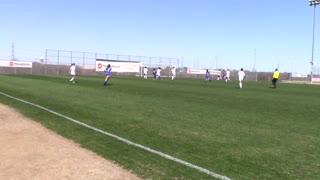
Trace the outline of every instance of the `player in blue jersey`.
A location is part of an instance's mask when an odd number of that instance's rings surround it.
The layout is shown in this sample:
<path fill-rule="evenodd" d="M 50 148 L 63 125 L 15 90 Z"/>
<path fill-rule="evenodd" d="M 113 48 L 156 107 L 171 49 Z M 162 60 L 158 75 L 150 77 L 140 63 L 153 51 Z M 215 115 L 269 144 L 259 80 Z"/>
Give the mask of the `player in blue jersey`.
<path fill-rule="evenodd" d="M 105 78 L 104 85 L 106 86 L 111 74 L 112 68 L 111 70 L 110 64 L 108 64 L 106 69 L 104 71 L 106 77 Z"/>
<path fill-rule="evenodd" d="M 207 68 L 205 75 L 205 82 L 210 81 L 211 83 L 210 75 L 211 77 L 209 70 Z"/>
<path fill-rule="evenodd" d="M 156 77 L 157 71 L 154 67 L 153 72 L 153 79 L 156 80 Z"/>

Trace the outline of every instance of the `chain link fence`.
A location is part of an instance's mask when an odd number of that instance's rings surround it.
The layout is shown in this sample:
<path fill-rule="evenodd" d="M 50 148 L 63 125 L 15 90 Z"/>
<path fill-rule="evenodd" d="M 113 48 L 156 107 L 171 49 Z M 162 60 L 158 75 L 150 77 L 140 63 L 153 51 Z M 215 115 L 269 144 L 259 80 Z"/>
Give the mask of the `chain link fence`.
<path fill-rule="evenodd" d="M 141 62 L 143 67 L 147 67 L 151 70 L 148 72 L 152 72 L 153 68 L 162 67 L 164 76 L 170 76 L 170 67 L 180 67 L 180 59 L 178 58 L 161 57 L 139 56 L 129 55 L 109 54 L 86 52 L 82 52 L 59 50 L 51 50 L 47 49 L 45 53 L 45 57 L 41 63 L 44 64 L 43 70 L 42 70 L 44 74 L 67 74 L 69 69 L 68 69 L 71 63 L 75 63 L 77 66 L 77 73 L 84 74 L 100 74 L 95 72 L 95 65 L 96 59 L 112 60 L 121 61 L 126 61 Z M 121 74 L 130 75 L 130 73 L 113 73 L 116 74 Z"/>
<path fill-rule="evenodd" d="M 187 74 L 188 67 L 181 67 L 182 63 L 181 59 L 177 58 L 156 57 L 125 55 L 109 54 L 85 52 L 68 51 L 60 50 L 46 50 L 44 58 L 34 62 L 31 69 L 25 68 L 0 67 L 0 73 L 5 74 L 47 74 L 68 75 L 71 62 L 77 64 L 77 74 L 92 75 L 103 74 L 100 72 L 96 72 L 95 67 L 95 63 L 96 59 L 101 59 L 123 61 L 134 61 L 144 63 L 140 73 L 112 73 L 115 75 L 141 76 L 143 67 L 148 67 L 150 77 L 154 68 L 162 67 L 162 76 L 171 76 L 171 67 L 176 67 L 176 76 L 183 78 L 204 78 L 204 74 Z M 273 72 L 267 72 L 247 71 L 245 70 L 246 75 L 244 80 L 251 81 L 271 81 L 272 79 Z M 291 81 L 310 82 L 311 78 L 309 74 L 304 74 L 299 77 L 293 75 L 297 73 L 290 73 L 280 72 L 280 77 L 279 81 Z M 231 80 L 236 80 L 238 79 L 237 75 L 239 70 L 232 70 L 229 71 L 231 72 L 230 76 Z M 316 67 L 314 69 L 314 76 L 320 77 L 320 68 Z M 212 79 L 216 79 L 216 75 L 212 75 Z"/>

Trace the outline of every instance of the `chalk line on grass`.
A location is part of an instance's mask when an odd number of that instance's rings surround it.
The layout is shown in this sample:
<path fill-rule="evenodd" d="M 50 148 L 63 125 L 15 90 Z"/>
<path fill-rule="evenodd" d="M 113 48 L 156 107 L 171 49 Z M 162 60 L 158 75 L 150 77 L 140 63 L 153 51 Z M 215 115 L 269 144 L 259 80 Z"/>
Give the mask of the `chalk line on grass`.
<path fill-rule="evenodd" d="M 77 124 L 95 131 L 114 138 L 118 140 L 128 144 L 139 148 L 158 155 L 162 157 L 173 161 L 186 166 L 192 168 L 216 178 L 224 180 L 231 180 L 230 178 L 216 173 L 211 171 L 207 169 L 193 164 L 183 160 L 174 157 L 156 150 L 150 148 L 133 142 L 126 139 L 99 129 L 81 122 L 72 118 L 66 116 L 36 104 L 23 100 L 7 94 L 0 92 L 2 95 L 10 98 L 33 106 L 46 111 L 50 113 L 58 116 L 73 122 Z"/>

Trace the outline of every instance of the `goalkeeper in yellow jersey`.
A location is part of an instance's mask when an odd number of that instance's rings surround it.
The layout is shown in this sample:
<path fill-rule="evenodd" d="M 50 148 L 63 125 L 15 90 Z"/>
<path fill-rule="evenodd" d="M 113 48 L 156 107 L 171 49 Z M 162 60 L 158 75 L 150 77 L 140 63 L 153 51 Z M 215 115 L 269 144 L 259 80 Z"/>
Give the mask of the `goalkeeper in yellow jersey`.
<path fill-rule="evenodd" d="M 275 69 L 274 73 L 273 74 L 272 85 L 273 83 L 273 88 L 276 88 L 276 84 L 278 79 L 280 75 L 279 71 L 277 70 L 279 69 Z"/>

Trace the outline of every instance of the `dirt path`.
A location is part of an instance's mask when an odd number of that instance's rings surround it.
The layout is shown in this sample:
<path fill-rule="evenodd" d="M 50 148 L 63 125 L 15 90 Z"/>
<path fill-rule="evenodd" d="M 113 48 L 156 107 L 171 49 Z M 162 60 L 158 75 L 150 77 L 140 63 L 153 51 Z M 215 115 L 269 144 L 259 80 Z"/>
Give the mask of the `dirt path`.
<path fill-rule="evenodd" d="M 88 179 L 92 180 L 97 179 L 121 179 L 134 180 L 139 178 L 111 162 L 106 160 L 70 141 L 45 128 L 38 123 L 26 118 L 13 109 L 0 104 L 0 179 L 30 179 L 34 180 L 53 179 Z"/>

